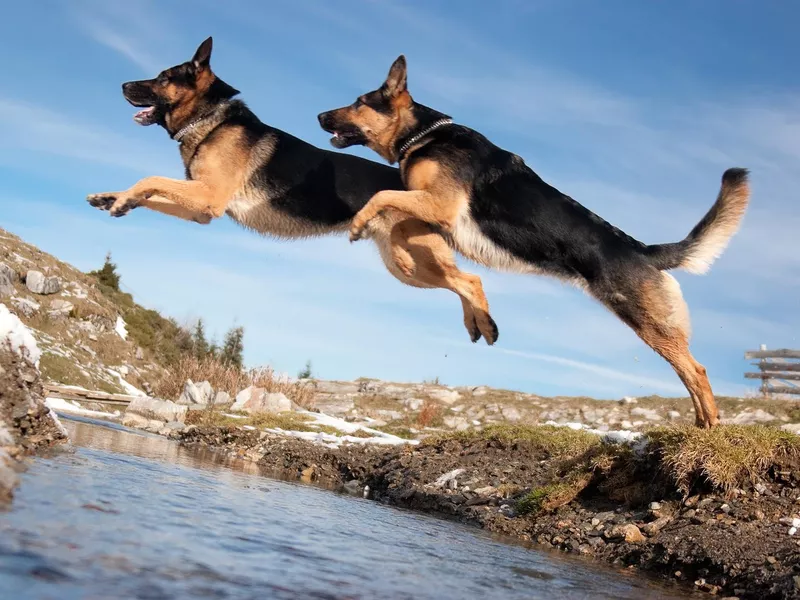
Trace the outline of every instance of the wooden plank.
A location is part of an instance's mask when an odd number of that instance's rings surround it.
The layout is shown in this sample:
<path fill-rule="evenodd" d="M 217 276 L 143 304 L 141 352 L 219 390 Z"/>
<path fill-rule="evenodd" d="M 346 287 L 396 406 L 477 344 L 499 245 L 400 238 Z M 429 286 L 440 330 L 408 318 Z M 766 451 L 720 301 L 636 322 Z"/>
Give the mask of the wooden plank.
<path fill-rule="evenodd" d="M 781 371 L 800 372 L 800 363 L 776 362 L 771 362 L 764 361 L 757 363 L 752 363 L 752 367 L 758 368 L 763 371 Z"/>
<path fill-rule="evenodd" d="M 784 349 L 778 349 L 774 350 L 747 351 L 745 353 L 745 359 L 781 358 L 787 358 L 800 359 L 800 350 Z"/>
<path fill-rule="evenodd" d="M 45 384 L 43 387 L 48 394 L 56 395 L 65 399 L 81 401 L 104 403 L 118 405 L 127 405 L 138 397 L 137 396 L 109 393 L 105 392 L 79 389 L 51 384 Z"/>
<path fill-rule="evenodd" d="M 767 391 L 771 394 L 779 394 L 800 395 L 800 387 L 774 386 L 770 386 Z"/>
<path fill-rule="evenodd" d="M 794 380 L 800 381 L 800 373 L 783 373 L 775 371 L 767 371 L 759 373 L 745 373 L 745 378 L 752 379 L 771 379 Z"/>

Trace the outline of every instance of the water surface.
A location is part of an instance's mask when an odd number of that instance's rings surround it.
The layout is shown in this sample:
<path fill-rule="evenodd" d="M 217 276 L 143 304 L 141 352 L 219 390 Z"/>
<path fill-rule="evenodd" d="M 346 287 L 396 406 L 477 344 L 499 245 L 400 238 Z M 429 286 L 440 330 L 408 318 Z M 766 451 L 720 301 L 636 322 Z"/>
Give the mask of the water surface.
<path fill-rule="evenodd" d="M 65 422 L 76 450 L 36 460 L 24 476 L 12 508 L 0 516 L 0 596 L 10 599 L 210 598 L 407 599 L 552 599 L 556 598 L 634 600 L 688 597 L 675 590 L 662 588 L 641 578 L 596 566 L 590 563 L 502 542 L 472 528 L 303 485 L 265 478 L 253 464 L 219 465 L 208 452 L 185 449 L 164 438 L 75 420 Z"/>

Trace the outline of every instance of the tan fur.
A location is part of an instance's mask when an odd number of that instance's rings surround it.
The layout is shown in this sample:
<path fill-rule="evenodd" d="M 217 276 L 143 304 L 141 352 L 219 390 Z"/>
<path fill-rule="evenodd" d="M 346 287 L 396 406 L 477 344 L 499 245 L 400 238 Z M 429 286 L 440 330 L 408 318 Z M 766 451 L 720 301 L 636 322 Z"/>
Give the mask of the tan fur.
<path fill-rule="evenodd" d="M 642 286 L 638 303 L 643 317 L 629 324 L 642 340 L 661 356 L 668 361 L 688 390 L 694 406 L 697 427 L 711 428 L 719 424 L 719 414 L 705 368 L 695 360 L 689 349 L 689 339 L 690 335 L 688 310 L 676 280 L 671 276 L 662 272 L 661 277 Z"/>
<path fill-rule="evenodd" d="M 724 251 L 733 235 L 738 231 L 749 202 L 750 190 L 747 180 L 735 185 L 724 184 L 720 190 L 716 203 L 720 208 L 719 217 L 715 220 L 711 229 L 697 245 L 682 263 L 680 267 L 693 274 L 705 274 L 709 270 L 713 263 Z"/>

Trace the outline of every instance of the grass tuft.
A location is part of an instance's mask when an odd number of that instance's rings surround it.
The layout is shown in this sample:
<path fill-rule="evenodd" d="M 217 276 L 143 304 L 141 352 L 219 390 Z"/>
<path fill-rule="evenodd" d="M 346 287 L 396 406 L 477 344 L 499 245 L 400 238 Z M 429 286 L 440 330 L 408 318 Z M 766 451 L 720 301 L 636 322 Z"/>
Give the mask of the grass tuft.
<path fill-rule="evenodd" d="M 651 449 L 659 458 L 663 468 L 681 492 L 687 493 L 697 481 L 703 481 L 720 490 L 726 492 L 747 482 L 754 483 L 779 459 L 800 457 L 800 437 L 773 427 L 761 425 L 738 426 L 734 425 L 722 426 L 709 430 L 705 430 L 688 426 L 655 428 L 647 433 Z"/>
<path fill-rule="evenodd" d="M 450 439 L 464 441 L 487 440 L 485 441 L 524 442 L 533 445 L 551 457 L 562 457 L 582 455 L 592 448 L 600 445 L 600 438 L 596 435 L 585 431 L 575 430 L 565 427 L 542 425 L 497 424 L 488 426 L 480 430 L 476 429 L 468 429 L 463 431 L 445 434 L 427 439 L 424 443 L 433 444 Z"/>

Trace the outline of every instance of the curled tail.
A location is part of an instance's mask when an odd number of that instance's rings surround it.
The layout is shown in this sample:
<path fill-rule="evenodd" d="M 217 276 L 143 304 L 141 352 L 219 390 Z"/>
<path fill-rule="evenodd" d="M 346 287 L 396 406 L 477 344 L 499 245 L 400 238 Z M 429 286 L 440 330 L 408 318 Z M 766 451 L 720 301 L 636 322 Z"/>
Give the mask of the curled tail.
<path fill-rule="evenodd" d="M 722 254 L 732 236 L 737 232 L 749 202 L 750 193 L 747 170 L 742 168 L 730 168 L 723 175 L 719 195 L 711 208 L 684 240 L 680 242 L 645 246 L 644 252 L 656 267 L 662 270 L 668 270 L 680 268 L 694 274 L 703 274 L 707 272 L 716 258 Z"/>

